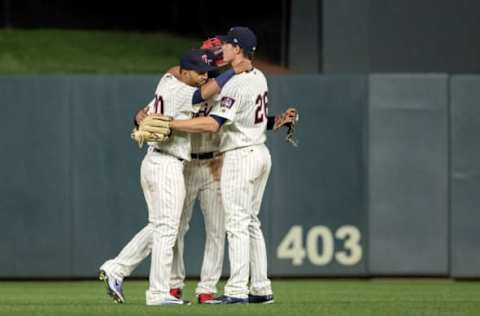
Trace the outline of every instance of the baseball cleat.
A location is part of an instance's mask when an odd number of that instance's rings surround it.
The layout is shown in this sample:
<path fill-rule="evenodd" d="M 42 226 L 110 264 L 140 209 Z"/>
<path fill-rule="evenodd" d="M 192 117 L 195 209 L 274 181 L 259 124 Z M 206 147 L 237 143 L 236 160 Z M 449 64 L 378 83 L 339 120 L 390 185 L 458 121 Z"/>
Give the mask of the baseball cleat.
<path fill-rule="evenodd" d="M 105 271 L 104 270 L 100 270 L 99 277 L 100 280 L 104 281 L 107 290 L 107 294 L 111 297 L 112 297 L 115 303 L 121 303 L 119 304 L 125 303 L 125 299 L 123 293 L 122 282 L 121 280 L 117 280 L 111 276 Z"/>
<path fill-rule="evenodd" d="M 203 293 L 198 295 L 198 303 L 201 304 L 218 304 L 215 302 L 216 300 L 213 293 Z"/>
<path fill-rule="evenodd" d="M 249 293 L 248 299 L 249 303 L 264 304 L 269 304 L 274 303 L 274 300 L 273 295 L 250 295 Z"/>
<path fill-rule="evenodd" d="M 191 302 L 189 301 L 179 299 L 171 295 L 169 295 L 158 305 L 191 305 Z"/>
<path fill-rule="evenodd" d="M 209 304 L 247 304 L 249 303 L 249 299 L 247 298 L 242 298 L 230 296 L 227 296 L 223 295 L 225 296 L 221 296 L 210 302 L 212 303 Z"/>
<path fill-rule="evenodd" d="M 171 296 L 178 298 L 176 299 L 181 299 L 183 293 L 181 288 L 171 288 L 169 292 Z"/>

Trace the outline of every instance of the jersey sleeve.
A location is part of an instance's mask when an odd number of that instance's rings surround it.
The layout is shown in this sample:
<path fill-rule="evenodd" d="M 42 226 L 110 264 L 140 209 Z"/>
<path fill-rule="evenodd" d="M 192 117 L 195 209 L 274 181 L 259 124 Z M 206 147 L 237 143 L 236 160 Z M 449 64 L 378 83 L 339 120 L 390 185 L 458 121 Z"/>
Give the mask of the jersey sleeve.
<path fill-rule="evenodd" d="M 221 92 L 217 97 L 215 104 L 210 113 L 210 115 L 215 115 L 226 119 L 227 121 L 226 123 L 233 121 L 237 113 L 241 98 L 240 90 L 228 87 L 230 88 L 224 88 Z"/>

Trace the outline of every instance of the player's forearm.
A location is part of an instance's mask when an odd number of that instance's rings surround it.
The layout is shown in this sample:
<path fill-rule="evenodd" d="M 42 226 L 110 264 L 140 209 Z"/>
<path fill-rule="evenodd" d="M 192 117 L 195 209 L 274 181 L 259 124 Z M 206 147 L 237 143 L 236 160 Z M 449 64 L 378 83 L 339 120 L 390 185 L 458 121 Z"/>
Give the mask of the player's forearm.
<path fill-rule="evenodd" d="M 170 127 L 171 129 L 184 132 L 191 133 L 203 133 L 207 132 L 210 133 L 214 133 L 218 131 L 220 127 L 220 125 L 216 120 L 211 117 L 200 117 L 188 120 L 175 120 L 171 122 Z"/>
<path fill-rule="evenodd" d="M 210 80 L 200 88 L 201 95 L 204 101 L 210 98 L 219 93 L 224 85 L 235 75 L 235 71 L 232 69 L 230 69 L 217 76 L 214 80 Z"/>
<path fill-rule="evenodd" d="M 212 97 L 217 94 L 221 91 L 221 87 L 218 84 L 216 80 L 209 80 L 208 82 L 203 85 L 200 89 L 201 96 L 203 100 L 206 100 Z"/>
<path fill-rule="evenodd" d="M 267 116 L 267 130 L 273 130 L 273 129 L 275 122 L 275 116 Z"/>

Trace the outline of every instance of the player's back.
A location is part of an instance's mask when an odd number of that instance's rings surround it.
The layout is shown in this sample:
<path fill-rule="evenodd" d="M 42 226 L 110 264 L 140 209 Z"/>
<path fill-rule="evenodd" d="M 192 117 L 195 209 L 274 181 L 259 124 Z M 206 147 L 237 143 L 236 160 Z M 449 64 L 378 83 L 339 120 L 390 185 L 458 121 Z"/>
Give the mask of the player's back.
<path fill-rule="evenodd" d="M 259 70 L 255 68 L 248 72 L 236 75 L 223 87 L 218 106 L 211 112 L 228 119 L 222 128 L 222 137 L 220 147 L 220 151 L 224 152 L 232 149 L 265 143 L 266 139 L 266 132 L 268 108 L 268 88 L 267 81 L 263 73 Z"/>
<path fill-rule="evenodd" d="M 173 76 L 167 72 L 161 79 L 157 87 L 154 98 L 148 106 L 148 114 L 157 113 L 172 117 L 175 119 L 190 119 L 194 110 L 192 103 L 192 98 L 196 88 L 188 85 Z M 151 142 L 149 145 L 173 156 L 186 160 L 190 160 L 190 134 L 182 132 L 175 132 L 166 143 L 161 143 Z"/>

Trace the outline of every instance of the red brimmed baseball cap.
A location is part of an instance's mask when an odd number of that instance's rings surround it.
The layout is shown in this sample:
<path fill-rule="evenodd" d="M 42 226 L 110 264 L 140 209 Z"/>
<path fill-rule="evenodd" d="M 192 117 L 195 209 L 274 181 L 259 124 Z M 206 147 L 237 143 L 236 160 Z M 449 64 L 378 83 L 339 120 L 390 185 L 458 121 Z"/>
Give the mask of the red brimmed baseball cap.
<path fill-rule="evenodd" d="M 204 49 L 192 49 L 183 55 L 180 60 L 180 68 L 187 70 L 193 70 L 199 73 L 203 73 L 215 70 L 218 68 L 212 65 L 215 58 L 214 54 L 208 50 Z"/>
<path fill-rule="evenodd" d="M 217 36 L 224 42 L 238 45 L 248 53 L 253 53 L 256 49 L 257 42 L 255 33 L 247 27 L 236 26 L 231 28 L 226 35 Z"/>

